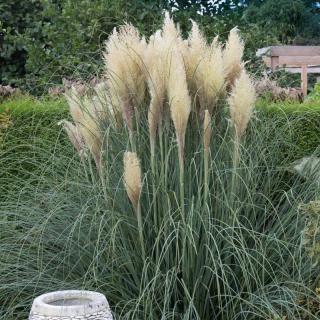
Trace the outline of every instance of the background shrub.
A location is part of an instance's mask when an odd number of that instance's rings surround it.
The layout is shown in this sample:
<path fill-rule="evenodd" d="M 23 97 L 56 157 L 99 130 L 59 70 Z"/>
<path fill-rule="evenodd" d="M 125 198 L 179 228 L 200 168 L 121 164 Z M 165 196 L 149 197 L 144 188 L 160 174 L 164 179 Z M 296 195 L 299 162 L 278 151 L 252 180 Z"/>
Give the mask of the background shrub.
<path fill-rule="evenodd" d="M 122 24 L 126 20 L 134 22 L 141 30 L 147 33 L 153 29 L 153 25 L 158 23 L 161 15 L 162 1 L 154 1 L 94 0 L 56 0 L 29 0 L 23 1 L 13 0 L 8 3 L 0 5 L 0 21 L 2 21 L 2 39 L 0 43 L 1 61 L 0 65 L 1 81 L 6 84 L 19 85 L 33 93 L 41 93 L 46 92 L 47 88 L 55 84 L 60 83 L 63 77 L 81 78 L 83 79 L 99 71 L 101 64 L 101 49 L 103 42 L 114 27 Z"/>
<path fill-rule="evenodd" d="M 291 43 L 298 39 L 303 40 L 303 44 L 307 44 L 316 38 L 319 39 L 320 26 L 318 17 L 314 14 L 315 12 L 314 1 L 294 0 L 269 0 L 267 1 L 251 1 L 251 2 L 244 14 L 244 19 L 249 22 L 257 26 L 260 30 L 264 30 L 265 36 L 272 36 L 282 43 Z"/>
<path fill-rule="evenodd" d="M 0 83 L 9 84 L 17 86 L 23 85 L 23 81 L 22 78 L 25 77 L 26 71 L 26 62 L 28 58 L 28 52 L 26 45 L 28 35 L 31 31 L 36 34 L 42 32 L 37 27 L 38 21 L 42 20 L 41 15 L 42 7 L 39 0 L 20 1 L 14 0 L 12 1 L 1 1 L 0 6 Z"/>
<path fill-rule="evenodd" d="M 245 60 L 251 60 L 251 72 L 258 72 L 262 67 L 261 61 L 254 56 L 257 48 L 282 42 L 287 43 L 300 42 L 303 38 L 305 43 L 319 43 L 319 19 L 317 2 L 306 0 L 281 0 L 281 2 L 273 0 L 259 1 L 225 1 L 216 6 L 214 2 L 147 0 L 128 1 L 122 0 L 24 0 L 13 0 L 0 3 L 0 83 L 22 87 L 34 93 L 42 94 L 52 85 L 61 83 L 63 77 L 85 78 L 99 71 L 101 66 L 101 49 L 104 41 L 112 29 L 126 20 L 133 23 L 143 34 L 148 35 L 158 28 L 164 9 L 171 10 L 174 14 L 176 21 L 180 23 L 183 33 L 190 29 L 189 17 L 199 22 L 206 35 L 210 38 L 218 34 L 224 39 L 231 27 L 239 26 L 246 41 Z"/>
<path fill-rule="evenodd" d="M 257 109 L 261 112 L 265 113 L 271 120 L 278 121 L 284 125 L 288 123 L 290 129 L 286 134 L 286 146 L 280 150 L 280 154 L 284 155 L 293 161 L 305 156 L 309 156 L 319 148 L 320 144 L 320 105 L 318 100 L 309 101 L 302 104 L 289 102 L 270 103 L 270 101 L 264 100 L 260 100 L 257 104 Z"/>

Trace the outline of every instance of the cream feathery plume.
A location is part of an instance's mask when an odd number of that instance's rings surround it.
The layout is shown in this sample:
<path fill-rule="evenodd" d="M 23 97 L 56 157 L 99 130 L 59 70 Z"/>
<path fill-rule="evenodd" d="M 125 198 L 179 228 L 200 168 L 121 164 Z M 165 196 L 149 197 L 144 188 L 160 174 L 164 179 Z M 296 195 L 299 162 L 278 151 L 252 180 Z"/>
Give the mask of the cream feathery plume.
<path fill-rule="evenodd" d="M 183 159 L 183 154 L 185 138 L 185 134 L 190 113 L 191 109 L 191 102 L 187 86 L 186 75 L 183 61 L 181 55 L 179 51 L 175 49 L 171 53 L 171 63 L 170 72 L 167 84 L 167 88 L 169 103 L 170 105 L 171 115 L 174 125 L 181 154 L 180 155 Z"/>
<path fill-rule="evenodd" d="M 83 118 L 79 125 L 80 131 L 89 149 L 92 154 L 95 161 L 96 165 L 99 170 L 101 169 L 101 157 L 102 139 L 99 124 L 98 125 L 99 120 L 97 116 L 96 110 L 95 110 L 91 100 L 86 96 L 83 101 Z"/>
<path fill-rule="evenodd" d="M 191 110 L 191 101 L 188 90 L 185 67 L 181 50 L 183 46 L 183 41 L 178 30 L 175 26 L 173 21 L 167 12 L 162 30 L 163 47 L 165 48 L 165 61 L 166 91 L 168 100 L 170 107 L 171 118 L 172 118 L 176 133 L 178 145 L 179 167 L 180 193 L 180 202 L 183 219 L 184 219 L 184 156 L 185 134 L 189 117 Z"/>
<path fill-rule="evenodd" d="M 164 107 L 164 103 L 167 96 L 169 96 L 169 90 L 171 93 L 171 98 L 174 89 L 169 89 L 169 82 L 172 81 L 172 72 L 175 72 L 173 65 L 176 59 L 172 59 L 173 52 L 177 52 L 181 58 L 182 57 L 179 51 L 182 47 L 183 40 L 182 40 L 179 29 L 175 25 L 168 12 L 166 12 L 162 29 L 157 31 L 150 39 L 146 52 L 145 58 L 147 70 L 148 86 L 151 98 L 148 115 L 150 138 L 151 152 L 154 153 L 156 133 L 165 112 Z M 185 74 L 183 64 L 183 59 L 180 68 L 183 72 L 181 77 Z"/>
<path fill-rule="evenodd" d="M 165 16 L 164 21 L 162 28 L 162 36 L 165 40 L 166 38 L 167 45 L 168 47 L 179 46 L 179 42 L 180 42 L 184 41 L 182 40 L 179 28 L 178 26 L 177 28 L 173 20 L 168 12 L 165 12 Z"/>
<path fill-rule="evenodd" d="M 106 43 L 106 50 L 104 53 L 104 60 L 107 72 L 110 102 L 116 112 L 122 113 L 130 130 L 132 130 L 132 119 L 135 108 L 140 107 L 144 99 L 145 95 L 146 83 L 143 56 L 146 49 L 146 41 L 140 37 L 138 30 L 129 24 L 119 27 L 119 32 L 116 27 Z"/>
<path fill-rule="evenodd" d="M 205 38 L 200 30 L 198 25 L 195 21 L 191 20 L 192 24 L 192 28 L 189 37 L 187 41 L 188 43 L 188 49 L 184 56 L 186 66 L 186 70 L 187 78 L 191 90 L 194 91 L 196 90 L 195 81 L 195 73 L 199 66 L 207 49 L 207 42 Z"/>
<path fill-rule="evenodd" d="M 201 61 L 198 69 L 196 73 L 196 78 L 197 86 L 199 86 L 199 99 L 202 110 L 207 109 L 212 113 L 215 106 L 219 97 L 222 93 L 224 89 L 225 85 L 224 71 L 223 62 L 222 51 L 221 46 L 217 43 L 213 42 L 211 46 L 207 49 L 203 60 Z"/>
<path fill-rule="evenodd" d="M 181 153 L 180 155 L 183 155 L 185 133 L 189 116 L 191 109 L 191 102 L 188 90 L 186 78 L 186 73 L 183 58 L 180 50 L 182 41 L 179 29 L 175 25 L 168 12 L 166 12 L 164 22 L 162 29 L 162 42 L 164 57 L 163 57 L 166 67 L 164 71 L 165 73 L 165 80 L 166 82 L 165 87 L 170 105 L 171 117 L 175 127 L 178 143 Z"/>
<path fill-rule="evenodd" d="M 178 145 L 179 169 L 180 193 L 180 202 L 183 219 L 184 219 L 184 158 L 185 136 L 188 120 L 191 110 L 191 102 L 188 91 L 185 71 L 183 61 L 180 52 L 176 49 L 171 52 L 170 72 L 167 86 L 167 90 L 170 107 L 171 115 L 174 125 L 176 133 Z"/>
<path fill-rule="evenodd" d="M 152 157 L 154 154 L 155 142 L 157 129 L 160 124 L 162 119 L 163 109 L 166 93 L 166 91 L 165 84 L 166 86 L 165 61 L 163 49 L 163 39 L 161 35 L 161 31 L 157 31 L 151 38 L 146 51 L 145 58 L 145 62 L 147 71 L 148 87 L 150 94 L 151 99 L 148 112 L 148 118 L 150 138 L 150 142 Z"/>
<path fill-rule="evenodd" d="M 58 125 L 62 125 L 63 128 L 66 132 L 70 141 L 74 147 L 77 151 L 79 155 L 82 160 L 86 157 L 85 146 L 85 142 L 83 136 L 82 136 L 78 127 L 69 121 L 68 121 L 64 119 L 60 121 L 59 120 Z"/>
<path fill-rule="evenodd" d="M 162 28 L 161 37 L 157 40 L 161 43 L 162 49 L 162 58 L 165 68 L 163 71 L 167 79 L 170 75 L 171 67 L 171 51 L 175 51 L 179 52 L 180 56 L 183 57 L 184 50 L 186 49 L 186 45 L 182 38 L 180 30 L 178 25 L 176 26 L 173 20 L 170 16 L 166 11 L 164 21 Z"/>
<path fill-rule="evenodd" d="M 235 80 L 240 74 L 243 68 L 242 60 L 244 49 L 244 44 L 239 34 L 239 29 L 236 27 L 230 31 L 228 39 L 223 54 L 223 59 L 226 76 L 227 82 L 228 80 L 229 85 L 233 85 Z"/>
<path fill-rule="evenodd" d="M 233 166 L 230 190 L 231 196 L 231 203 L 234 203 L 237 192 L 239 185 L 239 177 L 237 173 L 240 160 L 241 156 L 241 138 L 245 132 L 249 122 L 252 115 L 256 97 L 255 92 L 254 85 L 246 71 L 242 70 L 240 77 L 236 78 L 230 95 L 228 99 L 228 103 L 230 108 L 230 112 L 231 122 L 233 126 L 234 130 L 234 144 L 232 160 L 232 168 Z"/>
<path fill-rule="evenodd" d="M 99 170 L 101 169 L 101 153 L 102 141 L 100 129 L 98 123 L 99 120 L 96 108 L 92 101 L 87 96 L 83 97 L 79 97 L 75 88 L 73 86 L 70 91 L 65 94 L 66 98 L 69 105 L 71 115 L 83 138 L 95 161 L 96 165 Z"/>
<path fill-rule="evenodd" d="M 195 95 L 196 101 L 199 101 L 202 112 L 208 108 L 211 114 L 221 93 L 225 84 L 224 74 L 222 50 L 217 38 L 212 42 L 211 46 L 208 45 L 204 35 L 203 35 L 198 26 L 193 20 L 192 23 L 192 29 L 188 40 L 189 46 L 188 53 L 185 58 L 188 84 L 192 94 Z"/>
<path fill-rule="evenodd" d="M 182 63 L 183 62 L 182 49 L 184 46 L 184 42 L 182 38 L 180 33 L 179 26 L 176 27 L 173 20 L 170 16 L 166 11 L 164 21 L 161 32 L 154 40 L 159 43 L 158 47 L 161 47 L 161 58 L 163 70 L 162 71 L 166 83 L 168 83 L 172 67 L 172 52 L 177 52 L 181 58 Z M 168 90 L 167 86 L 165 90 Z"/>
<path fill-rule="evenodd" d="M 141 192 L 141 171 L 140 162 L 135 152 L 125 152 L 124 157 L 124 182 L 127 194 L 135 210 L 137 210 Z"/>
<path fill-rule="evenodd" d="M 141 179 L 141 169 L 140 162 L 138 158 L 136 153 L 132 152 L 125 152 L 124 157 L 124 182 L 127 194 L 135 210 L 137 218 L 139 237 L 142 251 L 142 255 L 143 261 L 146 257 L 145 246 L 144 242 L 143 229 L 143 224 L 141 211 L 140 200 L 142 186 Z"/>
<path fill-rule="evenodd" d="M 92 97 L 92 103 L 98 118 L 102 120 L 107 119 L 112 120 L 109 122 L 115 122 L 115 111 L 109 102 L 108 91 L 108 87 L 106 82 L 104 81 L 98 83 L 93 87 L 94 93 Z"/>
<path fill-rule="evenodd" d="M 235 130 L 236 139 L 239 140 L 243 135 L 247 127 L 252 114 L 255 102 L 256 96 L 255 92 L 254 85 L 248 74 L 243 70 L 241 73 L 239 78 L 237 78 L 233 87 L 231 94 L 228 99 L 228 103 L 230 107 L 230 112 L 231 120 L 234 126 Z"/>
<path fill-rule="evenodd" d="M 83 113 L 81 107 L 81 98 L 78 94 L 76 89 L 73 85 L 70 90 L 65 93 L 65 97 L 67 101 L 69 108 L 70 113 L 75 123 L 79 123 L 81 121 L 83 117 Z"/>

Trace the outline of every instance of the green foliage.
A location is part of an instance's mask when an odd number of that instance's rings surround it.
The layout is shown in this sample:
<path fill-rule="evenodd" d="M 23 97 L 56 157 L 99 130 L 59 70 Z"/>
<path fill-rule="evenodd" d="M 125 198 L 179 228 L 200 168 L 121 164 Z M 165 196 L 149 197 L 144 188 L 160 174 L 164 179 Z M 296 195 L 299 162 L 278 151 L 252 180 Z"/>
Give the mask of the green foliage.
<path fill-rule="evenodd" d="M 308 96 L 307 99 L 312 101 L 319 101 L 320 99 L 320 83 L 316 83 L 313 90 L 312 91 Z"/>
<path fill-rule="evenodd" d="M 61 82 L 62 77 L 85 78 L 100 71 L 103 42 L 114 27 L 126 20 L 138 27 L 143 34 L 150 35 L 161 23 L 161 19 L 164 9 L 172 10 L 176 21 L 180 23 L 184 32 L 190 28 L 190 18 L 197 20 L 209 38 L 219 34 L 222 39 L 226 37 L 228 31 L 236 25 L 239 26 L 246 42 L 245 60 L 251 60 L 251 72 L 258 72 L 262 67 L 261 61 L 254 56 L 257 48 L 283 41 L 287 43 L 294 41 L 298 43 L 318 41 L 319 29 L 319 20 L 313 1 L 291 0 L 269 1 L 223 1 L 217 7 L 214 1 L 188 1 L 140 0 L 136 1 L 114 0 L 12 0 L 0 3 L 0 78 L 2 83 L 21 87 L 35 93 L 40 94 L 46 92 L 47 88 Z"/>
<path fill-rule="evenodd" d="M 45 116 L 49 116 L 55 113 L 57 117 L 63 115 L 68 110 L 67 105 L 64 98 L 53 99 L 49 97 L 44 97 L 40 99 L 35 98 L 29 95 L 19 95 L 21 96 L 16 96 L 11 99 L 9 99 L 4 102 L 0 104 L 0 112 L 7 111 L 16 115 L 22 114 L 23 115 L 29 115 L 34 113 Z"/>
<path fill-rule="evenodd" d="M 0 119 L 6 119 L 10 122 L 4 127 L 0 127 L 1 138 L 0 143 L 0 156 L 2 160 L 3 168 L 0 175 L 2 181 L 0 189 L 0 198 L 3 199 L 14 189 L 17 193 L 23 183 L 32 177 L 36 177 L 39 173 L 39 164 L 49 160 L 51 154 L 59 152 L 66 141 L 60 134 L 60 129 L 57 123 L 63 117 L 67 117 L 67 109 L 65 101 L 61 100 L 36 100 L 30 97 L 21 97 L 8 101 L 0 105 Z M 49 158 L 44 159 L 42 152 L 44 152 Z"/>
<path fill-rule="evenodd" d="M 292 162 L 305 156 L 309 156 L 318 150 L 319 152 L 320 142 L 320 136 L 319 132 L 320 124 L 320 109 L 319 100 L 315 101 L 309 101 L 302 104 L 298 103 L 288 102 L 271 103 L 266 100 L 260 100 L 257 105 L 257 109 L 266 113 L 270 118 L 283 123 L 287 123 L 290 128 L 286 134 L 285 132 L 286 140 L 286 145 L 282 147 L 279 155 L 287 157 Z"/>
<path fill-rule="evenodd" d="M 162 1 L 138 1 L 130 2 L 122 0 L 115 1 L 111 0 L 61 0 L 57 1 L 49 0 L 29 0 L 25 1 L 13 0 L 9 3 L 0 5 L 0 16 L 3 20 L 4 38 L 2 44 L 1 82 L 20 86 L 34 93 L 44 93 L 48 87 L 61 82 L 63 77 L 80 78 L 84 79 L 98 72 L 102 64 L 101 53 L 104 41 L 113 28 L 127 20 L 133 22 L 143 31 L 147 33 L 160 23 L 159 17 L 164 6 Z"/>
<path fill-rule="evenodd" d="M 244 16 L 245 20 L 258 26 L 265 34 L 275 36 L 281 43 L 290 43 L 298 36 L 303 37 L 308 39 L 319 36 L 320 26 L 320 22 L 319 18 L 311 12 L 311 11 L 302 0 L 269 0 L 263 1 L 249 5 L 248 9 L 245 11 Z M 305 45 L 307 41 L 305 38 Z"/>
<path fill-rule="evenodd" d="M 24 76 L 26 71 L 25 66 L 27 57 L 26 40 L 26 33 L 33 29 L 35 33 L 40 31 L 36 29 L 37 20 L 40 19 L 41 5 L 39 0 L 35 0 L 21 1 L 13 0 L 11 1 L 1 1 L 0 6 L 0 82 L 15 85 L 21 85 L 22 83 L 20 78 Z"/>
<path fill-rule="evenodd" d="M 236 12 L 237 11 L 241 11 L 244 7 L 243 5 L 244 1 L 242 0 L 228 0 L 222 1 L 218 4 L 214 1 L 210 1 L 188 0 L 169 0 L 170 5 L 176 10 L 181 11 L 189 11 L 194 14 L 201 13 L 201 15 L 205 15 L 212 16 L 216 14 L 227 13 L 227 14 L 233 11 L 237 8 Z"/>
<path fill-rule="evenodd" d="M 101 64 L 100 51 L 104 39 L 114 26 L 120 23 L 124 17 L 120 1 L 98 0 L 94 1 L 86 0 L 77 1 L 73 0 L 49 1 L 42 1 L 43 8 L 40 19 L 36 22 L 39 33 L 33 32 L 36 30 L 28 30 L 26 42 L 26 46 L 28 54 L 28 58 L 26 62 L 26 69 L 27 73 L 26 82 L 28 89 L 37 92 L 43 92 L 50 86 L 56 83 L 60 83 L 63 76 L 71 76 L 77 78 L 85 78 L 90 74 L 94 74 Z"/>

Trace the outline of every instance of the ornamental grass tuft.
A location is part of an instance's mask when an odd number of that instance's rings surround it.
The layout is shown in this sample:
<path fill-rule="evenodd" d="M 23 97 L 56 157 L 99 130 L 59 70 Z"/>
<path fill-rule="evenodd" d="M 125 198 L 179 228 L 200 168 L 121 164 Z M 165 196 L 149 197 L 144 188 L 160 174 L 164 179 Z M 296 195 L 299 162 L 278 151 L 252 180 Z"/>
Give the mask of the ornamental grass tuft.
<path fill-rule="evenodd" d="M 61 154 L 53 154 L 51 165 L 44 165 L 36 183 L 25 183 L 18 197 L 8 198 L 1 207 L 6 232 L 0 235 L 0 300 L 1 304 L 0 319 L 24 319 L 33 296 L 49 290 L 75 288 L 102 291 L 109 300 L 116 319 L 202 319 L 253 319 L 319 319 L 308 308 L 309 302 L 317 299 L 311 284 L 317 273 L 313 260 L 304 244 L 305 217 L 300 213 L 302 205 L 317 199 L 320 185 L 311 178 L 303 178 L 288 171 L 288 162 L 277 154 L 285 140 L 285 128 L 278 126 L 276 120 L 268 122 L 261 113 L 254 113 L 254 88 L 241 60 L 243 45 L 237 30 L 233 29 L 225 46 L 216 39 L 209 45 L 194 21 L 189 39 L 185 40 L 171 18 L 166 14 L 163 27 L 146 41 L 131 24 L 114 30 L 106 44 L 105 58 L 105 81 L 82 96 L 74 89 L 67 95 L 74 126 L 67 125 L 77 136 L 71 139 L 81 156 L 66 157 Z"/>

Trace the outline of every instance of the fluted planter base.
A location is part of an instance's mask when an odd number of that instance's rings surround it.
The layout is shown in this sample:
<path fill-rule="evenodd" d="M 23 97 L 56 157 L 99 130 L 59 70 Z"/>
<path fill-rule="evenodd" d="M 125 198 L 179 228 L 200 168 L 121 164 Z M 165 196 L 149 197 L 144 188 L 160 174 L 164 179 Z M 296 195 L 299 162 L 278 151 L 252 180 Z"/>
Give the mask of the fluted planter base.
<path fill-rule="evenodd" d="M 29 316 L 29 320 L 84 320 L 88 319 L 93 320 L 113 320 L 109 305 L 104 295 L 99 293 L 90 291 L 69 290 L 67 291 L 59 291 L 45 294 L 40 296 L 34 300 L 31 311 Z"/>

